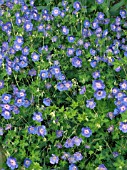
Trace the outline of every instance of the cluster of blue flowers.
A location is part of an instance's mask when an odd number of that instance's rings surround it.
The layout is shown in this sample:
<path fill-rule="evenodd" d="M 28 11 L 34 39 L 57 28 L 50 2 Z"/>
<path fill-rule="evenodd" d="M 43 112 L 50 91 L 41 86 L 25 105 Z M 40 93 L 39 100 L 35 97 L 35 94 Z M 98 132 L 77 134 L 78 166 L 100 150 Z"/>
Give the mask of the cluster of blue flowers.
<path fill-rule="evenodd" d="M 11 170 L 13 170 L 17 168 L 18 168 L 18 164 L 16 158 L 10 157 L 8 157 L 7 162 L 8 168 L 9 166 Z M 25 168 L 28 168 L 32 162 L 29 158 L 27 158 L 25 159 L 23 164 Z"/>
<path fill-rule="evenodd" d="M 53 88 L 59 92 L 59 96 L 64 91 L 70 91 L 75 85 L 65 71 L 61 63 L 61 58 L 66 59 L 65 68 L 67 66 L 79 72 L 84 66 L 86 61 L 90 65 L 90 69 L 92 69 L 92 78 L 95 80 L 89 81 L 94 91 L 92 97 L 86 99 L 86 107 L 89 109 L 96 109 L 97 103 L 101 100 L 106 100 L 106 97 L 113 98 L 116 108 L 107 115 L 111 120 L 120 114 L 123 114 L 127 109 L 127 81 L 123 77 L 117 88 L 117 85 L 110 89 L 106 87 L 107 83 L 103 81 L 104 77 L 100 75 L 102 71 L 98 69 L 98 65 L 104 64 L 113 69 L 117 73 L 124 71 L 123 65 L 119 65 L 115 68 L 113 67 L 115 62 L 119 62 L 122 58 L 120 54 L 124 56 L 123 58 L 127 58 L 126 32 L 122 31 L 122 29 L 126 29 L 127 25 L 126 21 L 127 15 L 126 11 L 122 9 L 117 17 L 111 20 L 102 12 L 97 12 L 96 16 L 93 21 L 88 17 L 78 21 L 79 27 L 81 27 L 80 34 L 80 38 L 73 34 L 72 28 L 66 25 L 66 22 L 61 24 L 61 22 L 68 14 L 77 17 L 84 8 L 80 2 L 75 1 L 72 6 L 73 10 L 72 12 L 67 1 L 62 0 L 62 7 L 53 7 L 51 12 L 44 8 L 40 13 L 34 4 L 35 4 L 34 0 L 30 0 L 29 5 L 23 0 L 12 0 L 10 1 L 0 0 L 0 5 L 5 5 L 8 10 L 7 13 L 2 9 L 0 9 L 0 18 L 7 14 L 6 19 L 11 17 L 11 12 L 16 5 L 19 5 L 21 12 L 15 10 L 14 19 L 3 21 L 5 20 L 0 19 L 0 28 L 4 36 L 6 36 L 5 40 L 1 42 L 0 53 L 0 67 L 4 70 L 5 68 L 7 77 L 11 77 L 15 78 L 14 82 L 18 85 L 15 75 L 24 74 L 31 80 L 38 79 L 45 85 L 45 90 L 53 87 Z M 7 93 L 3 92 L 0 98 L 1 117 L 6 120 L 11 119 L 14 114 L 20 114 L 20 108 L 27 108 L 32 105 L 33 99 L 28 99 L 27 91 L 25 89 L 21 89 L 15 84 L 12 85 L 13 92 L 9 91 Z M 90 138 L 94 132 L 91 127 L 83 127 L 82 125 L 81 132 L 82 138 L 75 136 L 67 138 L 63 145 L 65 149 L 67 149 L 80 146 L 83 142 L 84 138 Z M 42 113 L 38 111 L 33 113 L 32 118 L 36 123 L 40 123 L 42 125 L 38 126 L 30 125 L 28 128 L 28 134 L 32 134 L 43 137 L 47 135 L 47 131 L 45 124 L 42 126 L 43 118 Z M 65 152 L 60 158 L 69 162 L 69 170 L 78 170 L 78 168 L 75 164 L 83 159 L 84 157 L 80 151 L 76 151 L 73 155 Z M 8 157 L 6 162 L 9 168 L 14 169 L 19 168 L 16 158 Z M 44 104 L 44 108 L 50 107 L 54 102 L 50 96 L 46 94 L 46 97 L 41 100 L 41 105 Z M 127 123 L 124 121 L 119 123 L 119 130 L 127 134 Z M 55 153 L 50 158 L 51 165 L 58 164 L 60 159 Z M 84 95 L 87 91 L 86 85 L 80 83 L 79 87 L 79 94 Z M 4 78 L 0 75 L 0 89 L 1 91 L 5 89 L 5 83 Z M 64 130 L 56 130 L 56 139 L 60 138 L 64 135 Z M 24 167 L 28 168 L 32 162 L 29 158 L 26 158 L 23 163 Z M 108 170 L 103 163 L 96 168 L 99 170 Z M 112 125 L 106 130 L 110 133 L 114 130 L 114 126 Z M 4 128 L 0 126 L 0 136 L 4 136 Z M 98 4 L 102 4 L 105 0 L 94 0 Z M 57 143 L 56 145 L 58 149 L 62 148 L 62 143 Z M 7 124 L 5 130 L 11 129 L 11 124 Z M 38 47 L 34 47 L 34 42 L 38 41 Z M 44 68 L 43 64 L 44 62 L 49 63 Z M 118 156 L 117 152 L 114 152 L 114 157 Z M 54 44 L 53 48 L 48 43 Z M 16 32 L 16 28 L 19 28 L 19 32 Z M 41 40 L 37 38 L 41 36 Z M 42 43 L 42 36 L 43 37 L 43 46 Z M 52 86 L 51 80 L 54 82 Z M 114 36 L 111 37 L 112 32 Z M 63 40 L 65 43 L 61 44 Z M 76 32 L 78 34 L 77 29 Z"/>

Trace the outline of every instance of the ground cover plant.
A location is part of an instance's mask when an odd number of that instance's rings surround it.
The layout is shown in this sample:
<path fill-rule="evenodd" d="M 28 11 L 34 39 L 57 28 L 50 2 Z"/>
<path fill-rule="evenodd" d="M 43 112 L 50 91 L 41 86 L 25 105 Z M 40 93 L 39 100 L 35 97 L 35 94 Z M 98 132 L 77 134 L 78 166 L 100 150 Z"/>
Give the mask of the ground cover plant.
<path fill-rule="evenodd" d="M 84 0 L 80 1 L 68 0 L 69 1 L 61 0 L 28 0 L 0 0 L 0 121 L 0 169 L 5 170 L 13 169 L 26 170 L 106 170 L 127 170 L 127 77 L 127 4 L 126 0 L 114 1 L 116 0 Z"/>

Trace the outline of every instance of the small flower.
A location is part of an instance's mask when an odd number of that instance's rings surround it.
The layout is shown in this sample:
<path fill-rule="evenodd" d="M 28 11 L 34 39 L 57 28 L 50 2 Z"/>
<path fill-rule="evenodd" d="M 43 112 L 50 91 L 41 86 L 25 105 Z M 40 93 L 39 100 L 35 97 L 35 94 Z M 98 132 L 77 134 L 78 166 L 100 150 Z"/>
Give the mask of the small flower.
<path fill-rule="evenodd" d="M 71 164 L 70 166 L 69 164 L 69 170 L 78 170 L 78 168 L 75 164 Z"/>
<path fill-rule="evenodd" d="M 120 10 L 120 14 L 121 18 L 126 18 L 127 12 L 124 10 Z"/>
<path fill-rule="evenodd" d="M 33 24 L 29 21 L 28 21 L 24 23 L 24 28 L 26 31 L 27 32 L 33 31 L 32 30 L 33 28 Z"/>
<path fill-rule="evenodd" d="M 76 161 L 79 161 L 83 159 L 83 157 L 81 153 L 80 152 L 76 152 L 75 154 L 74 152 L 74 157 Z"/>
<path fill-rule="evenodd" d="M 125 80 L 119 84 L 121 90 L 127 90 L 127 81 Z"/>
<path fill-rule="evenodd" d="M 37 128 L 33 126 L 29 126 L 28 129 L 29 134 L 36 134 L 37 132 Z"/>
<path fill-rule="evenodd" d="M 36 76 L 36 70 L 35 69 L 31 69 L 31 71 L 30 69 L 28 74 L 31 76 Z"/>
<path fill-rule="evenodd" d="M 101 4 L 105 1 L 103 0 L 97 0 L 95 1 L 99 4 Z"/>
<path fill-rule="evenodd" d="M 45 106 L 50 106 L 52 101 L 50 98 L 44 98 L 43 100 L 43 104 L 45 104 Z"/>
<path fill-rule="evenodd" d="M 73 58 L 72 59 L 72 65 L 77 68 L 79 67 L 79 69 L 82 65 L 82 60 L 76 56 Z"/>
<path fill-rule="evenodd" d="M 85 129 L 84 126 L 81 130 L 81 134 L 84 136 L 88 138 L 89 137 L 93 134 L 92 133 L 91 129 L 87 127 Z"/>
<path fill-rule="evenodd" d="M 35 120 L 39 122 L 43 121 L 42 114 L 43 113 L 38 112 L 36 113 L 34 113 L 33 116 L 33 120 Z"/>
<path fill-rule="evenodd" d="M 35 61 L 39 61 L 39 57 L 41 57 L 36 53 L 34 51 L 34 54 L 33 52 L 31 56 L 32 60 L 32 61 L 37 62 Z"/>
<path fill-rule="evenodd" d="M 104 89 L 105 87 L 105 86 L 102 80 L 94 80 L 92 83 L 92 87 L 95 91 L 99 89 Z"/>
<path fill-rule="evenodd" d="M 23 166 L 27 168 L 31 165 L 32 161 L 29 159 L 27 157 L 24 161 L 23 165 L 25 165 Z"/>
<path fill-rule="evenodd" d="M 43 125 L 42 126 L 38 126 L 37 129 L 37 134 L 40 136 L 44 137 L 47 133 L 46 127 Z"/>
<path fill-rule="evenodd" d="M 40 72 L 40 76 L 44 81 L 47 77 L 48 79 L 48 71 L 46 70 L 41 70 Z"/>
<path fill-rule="evenodd" d="M 119 128 L 123 133 L 127 133 L 127 123 L 125 122 L 120 122 Z"/>
<path fill-rule="evenodd" d="M 69 29 L 65 26 L 63 26 L 62 28 L 62 32 L 65 36 L 66 35 L 69 33 Z"/>
<path fill-rule="evenodd" d="M 9 130 L 13 127 L 12 126 L 11 124 L 6 124 L 5 130 Z"/>
<path fill-rule="evenodd" d="M 86 90 L 85 86 L 82 86 L 80 90 L 79 94 L 83 94 L 87 91 Z"/>
<path fill-rule="evenodd" d="M 4 132 L 3 134 L 3 129 L 4 128 L 0 127 L 0 136 L 3 136 Z"/>
<path fill-rule="evenodd" d="M 80 146 L 80 145 L 82 141 L 82 139 L 76 136 L 75 135 L 72 139 L 74 145 L 75 143 L 76 146 Z"/>
<path fill-rule="evenodd" d="M 107 116 L 112 120 L 114 117 L 114 116 L 113 112 L 108 112 Z"/>
<path fill-rule="evenodd" d="M 72 148 L 74 144 L 72 138 L 71 140 L 70 138 L 66 140 L 65 145 L 64 143 L 65 148 Z"/>
<path fill-rule="evenodd" d="M 3 94 L 2 97 L 2 102 L 5 103 L 10 103 L 11 97 L 11 95 L 9 94 Z"/>
<path fill-rule="evenodd" d="M 85 20 L 84 22 L 84 26 L 85 28 L 89 28 L 90 27 L 90 23 L 89 20 Z"/>
<path fill-rule="evenodd" d="M 3 110 L 1 114 L 4 118 L 5 119 L 10 119 L 11 118 L 11 114 L 8 110 L 4 110 L 4 112 Z"/>
<path fill-rule="evenodd" d="M 68 159 L 69 163 L 76 163 L 76 160 L 74 156 L 72 155 L 71 157 L 70 155 Z"/>
<path fill-rule="evenodd" d="M 18 166 L 16 158 L 10 157 L 8 159 L 7 157 L 7 162 L 6 162 L 9 168 L 11 168 L 11 170 L 13 170 L 17 168 L 18 168 Z"/>
<path fill-rule="evenodd" d="M 60 9 L 58 7 L 54 7 L 52 11 L 52 15 L 56 17 L 56 16 L 60 15 Z"/>
<path fill-rule="evenodd" d="M 59 138 L 60 137 L 62 137 L 63 133 L 63 131 L 61 130 L 57 130 L 56 132 L 56 136 Z"/>
<path fill-rule="evenodd" d="M 96 79 L 100 77 L 100 71 L 96 71 L 92 73 L 93 78 Z"/>
<path fill-rule="evenodd" d="M 89 109 L 94 109 L 95 105 L 96 107 L 96 102 L 95 104 L 94 99 L 89 99 L 91 100 L 87 100 L 86 103 L 86 107 L 91 108 Z"/>
<path fill-rule="evenodd" d="M 50 156 L 50 163 L 53 164 L 58 164 L 59 160 L 59 158 L 55 155 L 53 153 L 51 158 Z"/>
<path fill-rule="evenodd" d="M 110 133 L 111 132 L 113 132 L 114 128 L 114 126 L 112 125 L 106 130 Z"/>
<path fill-rule="evenodd" d="M 98 166 L 97 170 L 107 170 L 107 169 L 104 164 L 102 164 Z"/>
<path fill-rule="evenodd" d="M 114 158 L 118 157 L 119 155 L 119 153 L 118 152 L 114 152 L 112 153 Z"/>
<path fill-rule="evenodd" d="M 96 100 L 100 100 L 106 97 L 106 92 L 103 90 L 97 90 L 94 94 L 94 98 L 95 96 Z"/>
<path fill-rule="evenodd" d="M 75 48 L 68 48 L 67 51 L 67 56 L 69 57 L 73 55 L 75 50 L 73 49 Z"/>
<path fill-rule="evenodd" d="M 4 81 L 2 80 L 0 80 L 0 89 L 4 88 Z"/>
<path fill-rule="evenodd" d="M 77 12 L 78 11 L 81 9 L 81 5 L 79 1 L 77 1 L 73 3 L 73 6 Z"/>
<path fill-rule="evenodd" d="M 73 43 L 75 40 L 74 36 L 68 36 L 68 41 L 71 43 Z"/>

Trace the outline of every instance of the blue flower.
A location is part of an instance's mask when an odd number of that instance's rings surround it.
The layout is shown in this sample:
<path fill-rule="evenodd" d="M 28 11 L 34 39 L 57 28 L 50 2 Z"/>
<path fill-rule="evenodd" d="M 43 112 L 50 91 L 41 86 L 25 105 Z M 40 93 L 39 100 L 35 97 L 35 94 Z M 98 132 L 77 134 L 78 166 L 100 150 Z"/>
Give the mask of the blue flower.
<path fill-rule="evenodd" d="M 64 86 L 64 90 L 67 90 L 71 88 L 73 84 L 72 83 L 71 81 L 66 81 L 64 80 L 63 82 Z"/>
<path fill-rule="evenodd" d="M 118 88 L 114 87 L 113 89 L 112 87 L 112 93 L 114 96 L 117 95 L 117 94 L 120 90 Z"/>
<path fill-rule="evenodd" d="M 89 28 L 90 27 L 90 23 L 89 20 L 85 20 L 84 22 L 84 26 L 85 28 Z"/>
<path fill-rule="evenodd" d="M 90 63 L 91 67 L 94 68 L 96 67 L 97 63 L 97 61 L 96 60 L 92 60 Z"/>
<path fill-rule="evenodd" d="M 89 99 L 91 100 L 87 100 L 86 103 L 86 107 L 91 109 L 95 109 L 93 108 L 96 107 L 96 102 L 95 104 L 94 99 Z"/>
<path fill-rule="evenodd" d="M 119 153 L 118 152 L 114 152 L 112 153 L 114 158 L 118 157 L 119 155 Z"/>
<path fill-rule="evenodd" d="M 48 71 L 46 70 L 41 70 L 40 72 L 40 76 L 44 81 L 47 77 L 48 79 Z"/>
<path fill-rule="evenodd" d="M 24 42 L 23 41 L 23 37 L 19 36 L 16 36 L 16 40 L 13 42 L 16 43 L 21 46 Z"/>
<path fill-rule="evenodd" d="M 67 38 L 70 43 L 73 43 L 75 40 L 74 36 L 68 36 Z"/>
<path fill-rule="evenodd" d="M 37 135 L 44 137 L 47 133 L 46 127 L 43 125 L 42 126 L 38 126 L 37 129 Z"/>
<path fill-rule="evenodd" d="M 106 93 L 105 90 L 100 89 L 98 90 L 94 93 L 94 98 L 95 96 L 96 100 L 100 100 L 106 97 Z"/>
<path fill-rule="evenodd" d="M 119 127 L 119 128 L 123 133 L 127 133 L 127 123 L 125 122 L 120 122 Z"/>
<path fill-rule="evenodd" d="M 35 61 L 39 61 L 39 57 L 41 57 L 36 53 L 34 51 L 34 54 L 33 52 L 31 56 L 32 60 L 32 61 L 37 62 Z"/>
<path fill-rule="evenodd" d="M 22 54 L 27 56 L 29 53 L 29 46 L 28 48 L 27 46 L 22 49 Z"/>
<path fill-rule="evenodd" d="M 0 127 L 0 136 L 3 136 L 3 129 L 4 128 Z"/>
<path fill-rule="evenodd" d="M 54 7 L 52 11 L 52 15 L 56 17 L 56 16 L 60 15 L 60 9 L 58 7 Z"/>
<path fill-rule="evenodd" d="M 56 132 L 56 136 L 59 138 L 60 137 L 62 137 L 63 133 L 63 131 L 61 130 L 57 130 Z"/>
<path fill-rule="evenodd" d="M 114 117 L 114 116 L 113 112 L 108 112 L 107 116 L 112 120 Z"/>
<path fill-rule="evenodd" d="M 95 1 L 99 4 L 101 4 L 105 1 L 103 0 L 97 0 Z"/>
<path fill-rule="evenodd" d="M 17 168 L 18 168 L 18 166 L 16 158 L 10 157 L 8 159 L 7 157 L 7 162 L 6 162 L 9 168 L 11 168 L 11 170 L 13 170 Z"/>
<path fill-rule="evenodd" d="M 27 32 L 33 31 L 32 30 L 33 28 L 33 24 L 29 21 L 28 21 L 24 23 L 24 28 L 26 31 Z"/>
<path fill-rule="evenodd" d="M 82 154 L 79 152 L 75 152 L 74 155 L 75 160 L 78 161 L 82 160 L 83 158 Z"/>
<path fill-rule="evenodd" d="M 82 139 L 76 136 L 75 135 L 72 139 L 73 144 L 77 145 L 75 146 L 80 146 L 80 145 L 82 141 Z"/>
<path fill-rule="evenodd" d="M 45 104 L 45 106 L 50 106 L 52 101 L 50 98 L 44 98 L 43 100 L 43 104 Z"/>
<path fill-rule="evenodd" d="M 97 170 L 103 170 L 101 169 L 106 170 L 107 170 L 107 169 L 104 164 L 102 164 L 98 166 Z"/>
<path fill-rule="evenodd" d="M 32 119 L 38 121 L 39 122 L 43 121 L 42 114 L 43 113 L 38 112 L 36 113 L 34 113 Z"/>
<path fill-rule="evenodd" d="M 28 129 L 29 134 L 37 134 L 37 128 L 33 126 L 29 126 Z"/>
<path fill-rule="evenodd" d="M 11 99 L 11 95 L 9 94 L 3 94 L 1 100 L 2 98 L 2 102 L 5 103 L 10 103 Z"/>
<path fill-rule="evenodd" d="M 62 32 L 65 36 L 66 35 L 69 33 L 69 29 L 65 26 L 63 26 L 62 28 Z"/>
<path fill-rule="evenodd" d="M 120 14 L 121 18 L 126 18 L 127 13 L 126 12 L 125 10 L 120 10 Z"/>
<path fill-rule="evenodd" d="M 71 140 L 70 138 L 66 140 L 65 145 L 64 143 L 65 148 L 72 148 L 74 144 L 72 138 Z"/>
<path fill-rule="evenodd" d="M 73 3 L 73 6 L 77 12 L 78 11 L 81 9 L 81 5 L 80 2 L 77 1 Z"/>
<path fill-rule="evenodd" d="M 30 69 L 32 70 L 29 70 L 28 74 L 31 76 L 36 76 L 36 70 L 34 69 Z"/>
<path fill-rule="evenodd" d="M 92 83 L 92 87 L 94 90 L 103 89 L 105 88 L 105 86 L 102 80 L 94 80 Z"/>
<path fill-rule="evenodd" d="M 76 163 L 76 160 L 74 156 L 72 155 L 70 156 L 69 156 L 68 160 L 70 164 L 72 163 Z"/>
<path fill-rule="evenodd" d="M 86 137 L 88 138 L 92 135 L 92 131 L 91 130 L 89 127 L 83 127 L 81 130 L 81 134 Z"/>
<path fill-rule="evenodd" d="M 24 161 L 23 165 L 25 165 L 23 166 L 27 168 L 31 165 L 32 161 L 29 159 L 27 157 Z"/>
<path fill-rule="evenodd" d="M 60 91 L 64 91 L 65 90 L 65 86 L 64 83 L 60 82 L 58 82 L 57 85 L 57 89 Z"/>
<path fill-rule="evenodd" d="M 126 111 L 127 109 L 127 104 L 126 106 L 123 102 L 123 104 L 120 104 L 118 107 L 119 112 L 122 113 Z"/>
<path fill-rule="evenodd" d="M 93 78 L 96 79 L 100 77 L 100 71 L 96 71 L 92 73 Z"/>
<path fill-rule="evenodd" d="M 75 50 L 73 49 L 75 48 L 67 48 L 67 53 L 66 53 L 68 57 L 72 56 L 73 55 Z"/>
<path fill-rule="evenodd" d="M 120 113 L 118 108 L 115 108 L 113 114 L 115 116 L 119 114 Z"/>
<path fill-rule="evenodd" d="M 81 67 L 82 65 L 82 60 L 76 56 L 73 58 L 72 59 L 72 65 L 77 68 L 77 67 Z"/>
<path fill-rule="evenodd" d="M 127 90 L 127 81 L 125 80 L 119 84 L 121 90 Z"/>
<path fill-rule="evenodd" d="M 3 110 L 1 114 L 4 118 L 5 119 L 10 119 L 11 117 L 11 113 L 7 110 Z"/>
<path fill-rule="evenodd" d="M 19 97 L 15 98 L 15 105 L 19 107 L 21 107 L 24 103 L 24 98 L 17 98 Z"/>
<path fill-rule="evenodd" d="M 91 48 L 90 50 L 90 54 L 94 56 L 96 55 L 96 50 L 95 50 Z"/>
<path fill-rule="evenodd" d="M 53 164 L 58 164 L 59 160 L 59 158 L 55 155 L 53 153 L 51 158 L 50 156 L 50 163 Z"/>
<path fill-rule="evenodd" d="M 4 81 L 2 80 L 0 80 L 0 89 L 4 88 Z"/>
<path fill-rule="evenodd" d="M 110 127 L 106 130 L 110 133 L 111 132 L 113 132 L 114 128 L 114 126 L 113 125 L 109 126 Z"/>
<path fill-rule="evenodd" d="M 97 16 L 98 20 L 104 20 L 104 13 L 100 12 L 99 12 Z"/>
<path fill-rule="evenodd" d="M 78 168 L 75 164 L 71 164 L 70 166 L 69 164 L 69 170 L 78 170 Z"/>
<path fill-rule="evenodd" d="M 82 86 L 79 92 L 79 94 L 83 94 L 87 91 L 86 90 L 85 86 Z"/>

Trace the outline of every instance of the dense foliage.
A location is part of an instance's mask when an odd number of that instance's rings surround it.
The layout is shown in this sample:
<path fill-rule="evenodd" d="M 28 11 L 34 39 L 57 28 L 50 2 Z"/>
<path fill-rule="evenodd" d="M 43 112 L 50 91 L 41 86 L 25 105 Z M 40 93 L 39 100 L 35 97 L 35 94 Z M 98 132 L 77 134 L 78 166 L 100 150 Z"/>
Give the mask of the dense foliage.
<path fill-rule="evenodd" d="M 0 169 L 5 170 L 11 169 L 48 170 L 116 170 L 127 170 L 127 149 L 126 145 L 127 131 L 127 14 L 126 10 L 127 4 L 126 0 L 122 0 L 117 2 L 112 0 L 88 0 L 76 1 L 54 0 L 36 1 L 32 0 L 28 1 L 22 0 L 0 0 L 0 120 Z"/>

